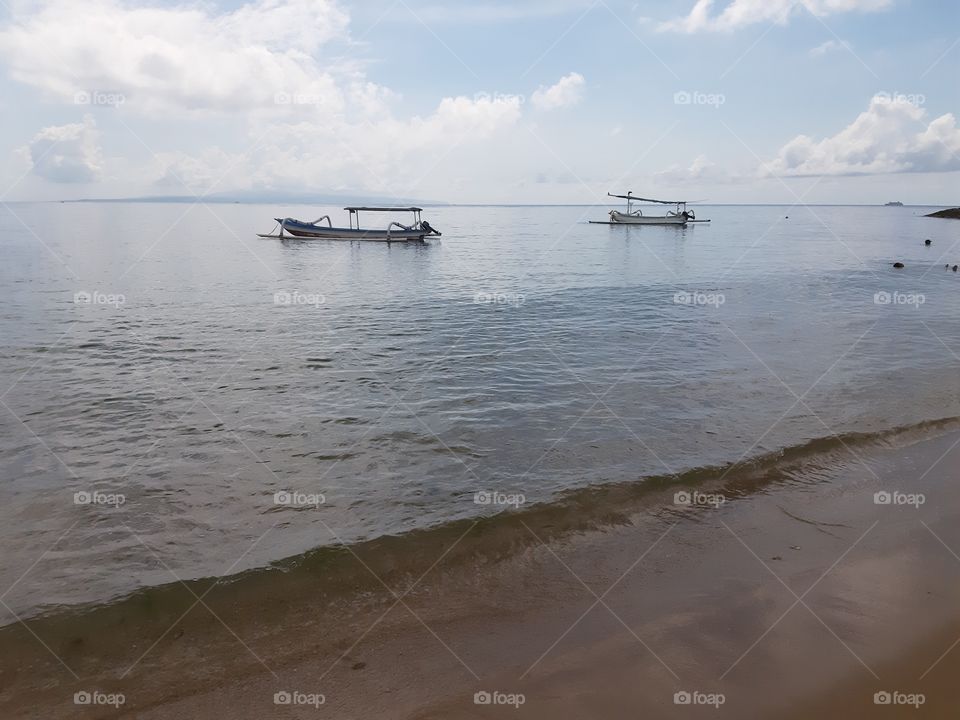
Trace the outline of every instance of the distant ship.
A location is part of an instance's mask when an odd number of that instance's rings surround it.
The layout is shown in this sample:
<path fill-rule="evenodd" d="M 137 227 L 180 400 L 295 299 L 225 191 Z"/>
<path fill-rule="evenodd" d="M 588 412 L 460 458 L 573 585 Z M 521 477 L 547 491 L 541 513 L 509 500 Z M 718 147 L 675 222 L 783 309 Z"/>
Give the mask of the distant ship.
<path fill-rule="evenodd" d="M 890 207 L 902 207 L 905 205 L 901 202 L 897 201 L 891 201 L 893 202 L 889 202 L 885 203 L 885 206 Z"/>

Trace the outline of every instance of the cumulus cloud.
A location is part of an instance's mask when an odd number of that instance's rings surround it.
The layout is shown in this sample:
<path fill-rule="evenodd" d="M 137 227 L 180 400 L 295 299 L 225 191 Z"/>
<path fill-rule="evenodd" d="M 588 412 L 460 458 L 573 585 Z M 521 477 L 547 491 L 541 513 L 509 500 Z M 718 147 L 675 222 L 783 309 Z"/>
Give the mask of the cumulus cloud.
<path fill-rule="evenodd" d="M 178 127 L 191 128 L 198 112 L 221 115 L 231 123 L 231 131 L 248 135 L 249 147 L 214 147 L 199 151 L 174 145 L 154 154 L 146 171 L 157 186 L 202 192 L 249 186 L 253 177 L 261 186 L 381 189 L 428 172 L 434 162 L 459 146 L 486 138 L 519 120 L 522 100 L 517 97 L 449 97 L 440 99 L 433 109 L 411 117 L 397 117 L 394 111 L 398 94 L 366 78 L 362 64 L 344 59 L 342 50 L 350 45 L 348 15 L 332 0 L 253 0 L 227 11 L 210 4 L 135 7 L 118 0 L 40 0 L 22 5 L 0 32 L 0 56 L 15 79 L 72 105 L 78 97 L 122 96 L 123 104 L 108 111 L 127 115 L 160 113 L 171 129 L 165 144 L 176 140 Z M 99 149 L 95 145 L 93 120 L 82 125 L 59 128 L 61 142 L 73 138 L 74 145 L 53 155 L 57 160 L 35 161 L 36 172 L 52 179 L 96 180 L 100 173 Z M 568 101 L 570 90 L 562 87 L 551 96 L 555 102 Z M 33 143 L 42 155 L 41 137 L 59 129 L 46 129 Z"/>
<path fill-rule="evenodd" d="M 232 110 L 277 106 L 277 93 L 297 94 L 318 99 L 315 103 L 332 112 L 343 110 L 344 96 L 330 68 L 321 66 L 316 56 L 321 47 L 345 35 L 349 17 L 331 0 L 256 0 L 230 11 L 217 12 L 210 4 L 133 7 L 114 0 L 92 0 L 80 4 L 72 0 L 43 0 L 14 15 L 11 22 L 0 32 L 0 52 L 13 78 L 70 101 L 79 93 L 96 91 L 123 94 L 128 108 L 148 112 L 173 108 Z"/>
<path fill-rule="evenodd" d="M 534 92 L 531 99 L 534 106 L 542 110 L 551 110 L 575 105 L 581 100 L 585 81 L 584 77 L 579 73 L 573 72 L 561 78 L 556 84 L 549 87 L 541 87 Z"/>
<path fill-rule="evenodd" d="M 37 133 L 25 150 L 30 160 L 32 173 L 55 183 L 83 183 L 95 181 L 101 176 L 101 155 L 95 121 L 91 116 L 85 116 L 83 123 L 47 127 Z"/>
<path fill-rule="evenodd" d="M 927 122 L 927 112 L 917 104 L 917 98 L 885 94 L 873 98 L 868 108 L 849 125 L 836 134 L 818 141 L 804 135 L 798 136 L 782 147 L 774 160 L 764 167 L 762 174 L 775 176 L 858 175 L 893 173 L 960 171 L 960 129 L 953 114 L 948 113 Z"/>
<path fill-rule="evenodd" d="M 157 155 L 156 184 L 167 187 L 186 186 L 194 192 L 206 192 L 225 185 L 232 188 L 249 186 L 253 177 L 259 187 L 278 188 L 321 187 L 332 190 L 345 189 L 385 191 L 411 187 L 430 173 L 438 161 L 459 146 L 485 139 L 516 123 L 521 114 L 520 98 L 514 97 L 444 98 L 430 114 L 401 120 L 388 114 L 362 123 L 332 122 L 326 119 L 308 118 L 280 122 L 272 120 L 263 127 L 251 126 L 252 148 L 236 155 L 215 147 L 195 155 L 179 152 Z"/>
<path fill-rule="evenodd" d="M 784 25 L 794 16 L 805 10 L 818 18 L 851 11 L 870 12 L 881 10 L 890 6 L 893 0 L 733 0 L 717 13 L 713 13 L 716 0 L 697 0 L 688 15 L 662 23 L 659 30 L 692 33 L 707 31 L 730 31 L 758 23 L 773 23 Z"/>

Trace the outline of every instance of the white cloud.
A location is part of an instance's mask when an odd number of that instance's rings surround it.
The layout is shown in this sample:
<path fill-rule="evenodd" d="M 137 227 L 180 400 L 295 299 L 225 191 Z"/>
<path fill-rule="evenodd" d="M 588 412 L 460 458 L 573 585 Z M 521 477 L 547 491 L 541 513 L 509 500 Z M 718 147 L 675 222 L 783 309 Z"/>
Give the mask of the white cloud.
<path fill-rule="evenodd" d="M 226 177 L 230 177 L 229 189 L 247 189 L 253 175 L 246 156 L 242 154 L 230 154 L 218 147 L 206 149 L 196 157 L 180 151 L 157 153 L 154 158 L 158 168 L 155 184 L 174 191 L 173 194 L 192 191 L 197 193 L 218 188 Z"/>
<path fill-rule="evenodd" d="M 711 161 L 703 154 L 694 159 L 690 166 L 686 168 L 679 165 L 673 165 L 666 169 L 654 174 L 654 181 L 658 184 L 670 185 L 699 184 L 730 181 L 728 174 Z"/>
<path fill-rule="evenodd" d="M 820 57 L 837 50 L 844 49 L 850 49 L 850 45 L 845 41 L 828 40 L 823 43 L 809 50 L 808 53 L 811 57 Z"/>
<path fill-rule="evenodd" d="M 402 6 L 397 9 L 396 18 L 419 23 L 421 21 L 430 24 L 459 24 L 498 23 L 539 18 L 546 18 L 589 8 L 590 4 L 589 0 L 525 0 L 521 3 L 515 2 L 475 2 L 465 3 L 459 0 L 443 3 L 434 3 L 418 8 L 413 2 L 409 8 Z"/>
<path fill-rule="evenodd" d="M 935 172 L 960 171 L 960 129 L 953 114 L 947 113 L 926 123 L 926 110 L 901 98 L 884 94 L 873 98 L 867 110 L 859 115 L 851 124 L 833 136 L 816 141 L 805 135 L 798 136 L 782 147 L 776 158 L 763 169 L 763 174 L 776 176 L 851 175 L 915 172 Z"/>
<path fill-rule="evenodd" d="M 534 106 L 542 110 L 551 110 L 575 105 L 581 100 L 585 83 L 584 77 L 580 73 L 573 72 L 561 78 L 556 84 L 549 87 L 541 87 L 534 92 L 531 99 Z"/>
<path fill-rule="evenodd" d="M 95 0 L 79 4 L 71 0 L 43 0 L 25 5 L 0 32 L 0 53 L 14 78 L 71 104 L 79 93 L 113 93 L 123 97 L 123 104 L 108 111 L 124 117 L 145 113 L 155 118 L 159 112 L 170 129 L 146 168 L 125 168 L 139 178 L 145 175 L 167 190 L 218 191 L 251 186 L 380 189 L 414 181 L 459 145 L 481 141 L 519 120 L 522 100 L 517 97 L 441 98 L 432 111 L 401 119 L 392 112 L 399 94 L 368 80 L 356 61 L 323 59 L 329 44 L 351 45 L 347 14 L 332 0 L 255 0 L 226 12 L 207 4 L 136 8 L 114 0 Z M 60 127 L 60 135 L 76 134 L 69 152 L 56 154 L 62 167 L 35 161 L 37 174 L 56 181 L 98 179 L 101 165 L 91 120 L 86 125 Z M 194 127 L 197 111 L 221 114 L 233 131 L 247 132 L 251 147 L 212 147 L 199 152 L 177 143 L 179 129 Z M 45 137 L 57 129 L 47 129 L 33 141 L 39 157 Z"/>
<path fill-rule="evenodd" d="M 95 181 L 101 176 L 101 152 L 98 142 L 98 135 L 94 119 L 87 115 L 82 123 L 48 127 L 41 130 L 25 149 L 31 163 L 31 173 L 55 183 L 83 183 Z"/>
<path fill-rule="evenodd" d="M 218 13 L 209 5 L 134 8 L 115 0 L 92 0 L 80 4 L 72 0 L 46 0 L 26 6 L 0 33 L 0 51 L 14 79 L 39 88 L 60 99 L 71 101 L 77 93 L 97 91 L 124 94 L 128 110 L 150 112 L 174 108 L 228 110 L 274 107 L 277 92 L 315 96 L 325 111 L 342 111 L 344 99 L 331 67 L 321 67 L 316 57 L 321 47 L 345 35 L 349 17 L 331 0 L 256 0 L 231 11 Z"/>
<path fill-rule="evenodd" d="M 481 141 L 512 125 L 520 118 L 521 106 L 519 97 L 473 99 L 457 97 L 443 99 L 431 114 L 403 120 L 387 115 L 360 123 L 334 122 L 321 118 L 311 117 L 296 121 L 271 121 L 250 128 L 251 139 L 260 139 L 251 149 L 239 154 L 231 154 L 219 148 L 209 149 L 195 156 L 180 152 L 160 155 L 157 159 L 156 183 L 169 188 L 185 185 L 194 192 L 214 191 L 255 185 L 262 188 L 313 188 L 364 190 L 402 194 L 413 190 L 446 155 L 460 146 Z"/>
<path fill-rule="evenodd" d="M 711 14 L 716 0 L 697 0 L 694 6 L 686 16 L 661 23 L 660 30 L 693 33 L 704 31 L 730 31 L 761 22 L 784 25 L 795 15 L 805 10 L 817 17 L 825 17 L 830 15 L 854 11 L 871 12 L 885 9 L 891 5 L 892 0 L 733 0 L 716 14 Z"/>

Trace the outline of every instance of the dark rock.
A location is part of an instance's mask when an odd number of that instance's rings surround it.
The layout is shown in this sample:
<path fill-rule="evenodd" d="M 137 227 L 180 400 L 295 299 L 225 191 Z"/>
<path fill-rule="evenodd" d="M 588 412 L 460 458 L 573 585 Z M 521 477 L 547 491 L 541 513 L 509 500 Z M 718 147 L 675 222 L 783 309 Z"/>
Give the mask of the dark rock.
<path fill-rule="evenodd" d="M 893 263 L 893 265 L 894 268 L 903 268 L 905 267 L 903 263 L 901 262 L 897 262 Z"/>
<path fill-rule="evenodd" d="M 952 209 L 947 209 L 928 214 L 924 217 L 946 218 L 951 219 L 960 219 L 960 208 L 950 208 Z"/>

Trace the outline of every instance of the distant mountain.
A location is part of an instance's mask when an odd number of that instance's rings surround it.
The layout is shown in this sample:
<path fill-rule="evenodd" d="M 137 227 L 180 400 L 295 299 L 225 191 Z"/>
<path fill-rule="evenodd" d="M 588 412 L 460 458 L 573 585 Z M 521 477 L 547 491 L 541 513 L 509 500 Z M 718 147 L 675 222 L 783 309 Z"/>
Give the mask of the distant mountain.
<path fill-rule="evenodd" d="M 274 190 L 243 190 L 214 193 L 199 198 L 189 195 L 165 196 L 148 196 L 124 198 L 94 198 L 77 200 L 72 202 L 165 203 L 186 203 L 201 202 L 211 204 L 219 204 L 238 203 L 242 204 L 333 205 L 359 205 L 363 204 L 436 206 L 450 204 L 442 201 L 379 195 L 367 195 L 350 192 L 309 192 Z"/>

